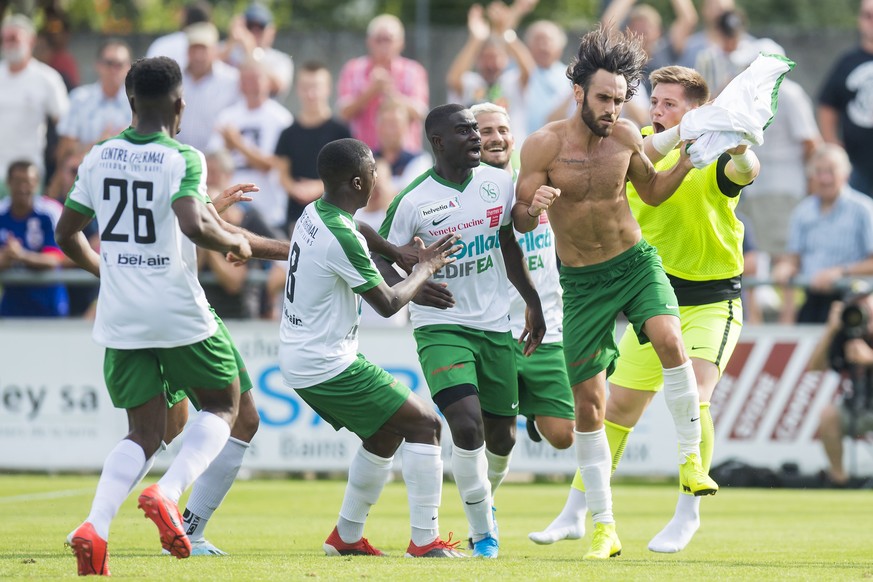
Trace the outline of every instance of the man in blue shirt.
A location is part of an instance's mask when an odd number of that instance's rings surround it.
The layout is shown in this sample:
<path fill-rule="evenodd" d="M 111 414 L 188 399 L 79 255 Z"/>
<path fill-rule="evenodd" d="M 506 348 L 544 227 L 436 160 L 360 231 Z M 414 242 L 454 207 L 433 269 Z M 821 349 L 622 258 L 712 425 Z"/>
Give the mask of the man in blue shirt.
<path fill-rule="evenodd" d="M 29 161 L 17 161 L 10 164 L 7 173 L 7 186 L 11 196 L 0 202 L 0 271 L 19 266 L 39 271 L 57 268 L 63 263 L 63 256 L 54 239 L 54 232 L 62 207 L 55 201 L 36 194 L 39 187 L 40 177 L 36 165 Z M 0 317 L 49 317 L 66 316 L 70 310 L 65 286 L 58 284 L 40 286 L 23 285 L 5 287 L 0 302 Z"/>

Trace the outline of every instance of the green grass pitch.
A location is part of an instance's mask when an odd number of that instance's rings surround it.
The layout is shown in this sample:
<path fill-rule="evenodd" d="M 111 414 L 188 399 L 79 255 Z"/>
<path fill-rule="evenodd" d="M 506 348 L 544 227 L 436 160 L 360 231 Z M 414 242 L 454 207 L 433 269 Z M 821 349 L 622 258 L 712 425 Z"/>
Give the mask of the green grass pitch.
<path fill-rule="evenodd" d="M 497 495 L 501 547 L 499 560 L 411 560 L 402 558 L 409 539 L 407 502 L 402 482 L 390 482 L 371 514 L 364 533 L 373 544 L 389 554 L 389 558 L 327 558 L 320 547 L 335 523 L 345 483 L 338 481 L 254 480 L 237 482 L 207 528 L 207 537 L 231 556 L 182 560 L 161 556 L 156 528 L 136 507 L 135 494 L 126 501 L 114 522 L 109 548 L 112 577 L 163 580 L 488 580 L 709 580 L 828 580 L 873 580 L 873 501 L 870 491 L 723 489 L 717 496 L 703 499 L 703 526 L 689 547 L 676 555 L 651 554 L 645 544 L 670 518 L 678 491 L 674 486 L 619 484 L 613 488 L 618 529 L 624 548 L 621 556 L 603 563 L 584 562 L 580 559 L 590 539 L 590 529 L 583 540 L 538 547 L 527 540 L 527 532 L 544 527 L 562 506 L 567 492 L 564 484 L 503 484 Z M 75 578 L 75 560 L 63 544 L 65 537 L 87 514 L 97 479 L 93 476 L 62 476 L 0 475 L 0 578 Z M 466 537 L 466 524 L 454 483 L 445 483 L 440 521 L 442 536 Z"/>

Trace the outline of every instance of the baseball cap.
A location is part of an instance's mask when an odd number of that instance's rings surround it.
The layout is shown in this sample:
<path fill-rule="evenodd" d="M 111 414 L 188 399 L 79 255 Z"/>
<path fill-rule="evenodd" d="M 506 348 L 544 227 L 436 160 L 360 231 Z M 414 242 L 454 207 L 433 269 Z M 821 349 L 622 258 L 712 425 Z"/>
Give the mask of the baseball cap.
<path fill-rule="evenodd" d="M 271 23 L 272 23 L 273 17 L 271 11 L 264 5 L 257 3 L 251 3 L 244 13 L 244 18 L 247 24 L 256 24 L 265 27 Z"/>
<path fill-rule="evenodd" d="M 185 28 L 185 32 L 189 46 L 200 45 L 211 47 L 217 45 L 219 38 L 219 34 L 215 25 L 209 22 L 199 22 L 190 25 Z"/>

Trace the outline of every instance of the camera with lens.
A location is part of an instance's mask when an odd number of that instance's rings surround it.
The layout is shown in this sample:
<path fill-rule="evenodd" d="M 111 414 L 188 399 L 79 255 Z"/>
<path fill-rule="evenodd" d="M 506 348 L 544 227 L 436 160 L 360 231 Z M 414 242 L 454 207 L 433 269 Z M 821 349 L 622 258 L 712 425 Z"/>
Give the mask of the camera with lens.
<path fill-rule="evenodd" d="M 845 358 L 845 343 L 851 340 L 865 338 L 869 335 L 868 326 L 871 316 L 865 300 L 870 294 L 869 289 L 862 292 L 856 292 L 847 294 L 844 300 L 845 304 L 841 316 L 841 326 L 832 341 L 829 352 L 831 365 L 833 369 L 839 372 L 849 371 L 852 366 Z"/>
<path fill-rule="evenodd" d="M 842 326 L 841 330 L 846 339 L 853 339 L 860 338 L 866 335 L 870 316 L 866 306 L 862 303 L 855 301 L 846 305 L 843 310 L 841 317 Z"/>

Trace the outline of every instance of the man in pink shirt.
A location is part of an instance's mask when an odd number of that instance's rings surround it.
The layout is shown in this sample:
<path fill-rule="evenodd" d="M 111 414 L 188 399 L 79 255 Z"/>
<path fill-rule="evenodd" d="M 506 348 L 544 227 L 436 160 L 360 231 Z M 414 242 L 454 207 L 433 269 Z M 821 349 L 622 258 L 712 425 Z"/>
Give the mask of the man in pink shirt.
<path fill-rule="evenodd" d="M 422 132 L 421 121 L 428 110 L 429 91 L 427 73 L 420 63 L 400 56 L 404 46 L 404 27 L 400 20 L 393 15 L 383 14 L 371 19 L 367 29 L 367 55 L 349 60 L 341 70 L 338 82 L 338 107 L 342 118 L 349 124 L 353 137 L 365 142 L 372 150 L 380 147 L 376 133 L 376 117 L 379 106 L 383 99 L 388 98 L 399 102 L 408 109 L 411 122 L 404 142 L 407 149 L 420 152 L 422 145 Z"/>

